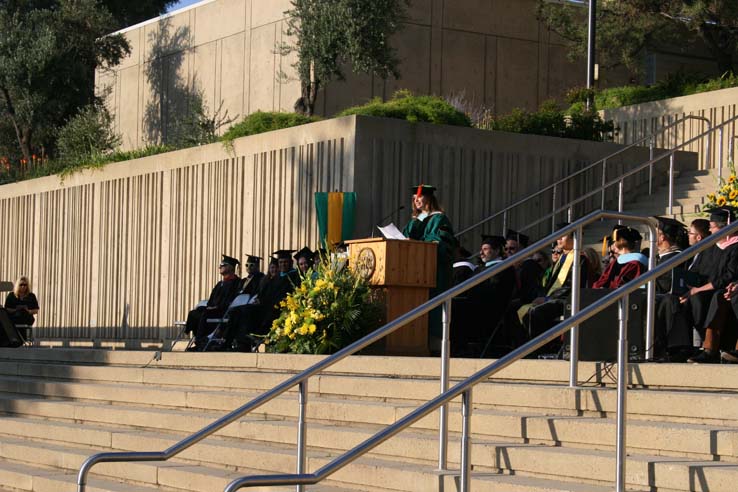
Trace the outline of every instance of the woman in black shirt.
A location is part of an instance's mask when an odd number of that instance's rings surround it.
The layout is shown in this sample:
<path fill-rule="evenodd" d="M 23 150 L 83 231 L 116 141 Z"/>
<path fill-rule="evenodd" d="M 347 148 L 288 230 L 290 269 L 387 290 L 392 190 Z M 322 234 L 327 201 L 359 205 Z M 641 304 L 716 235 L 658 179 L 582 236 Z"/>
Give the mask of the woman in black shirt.
<path fill-rule="evenodd" d="M 21 276 L 17 281 L 13 292 L 8 293 L 5 302 L 5 308 L 8 312 L 13 323 L 17 325 L 32 325 L 35 321 L 34 317 L 39 311 L 39 305 L 36 297 L 32 292 L 30 281 L 26 276 Z"/>

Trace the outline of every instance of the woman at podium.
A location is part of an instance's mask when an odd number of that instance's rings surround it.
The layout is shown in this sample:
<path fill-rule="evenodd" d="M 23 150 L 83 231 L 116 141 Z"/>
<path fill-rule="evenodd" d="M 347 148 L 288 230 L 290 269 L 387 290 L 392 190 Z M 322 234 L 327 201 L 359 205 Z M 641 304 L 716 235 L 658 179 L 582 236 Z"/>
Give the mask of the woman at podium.
<path fill-rule="evenodd" d="M 452 272 L 452 254 L 457 243 L 451 223 L 440 206 L 434 193 L 437 189 L 433 186 L 422 184 L 411 188 L 412 195 L 412 216 L 410 222 L 405 226 L 403 233 L 407 238 L 428 242 L 433 242 L 438 244 L 437 254 L 436 287 L 430 291 L 430 297 L 434 297 L 450 287 Z M 442 334 L 441 319 L 441 309 L 437 308 L 429 313 L 430 353 L 439 353 Z"/>

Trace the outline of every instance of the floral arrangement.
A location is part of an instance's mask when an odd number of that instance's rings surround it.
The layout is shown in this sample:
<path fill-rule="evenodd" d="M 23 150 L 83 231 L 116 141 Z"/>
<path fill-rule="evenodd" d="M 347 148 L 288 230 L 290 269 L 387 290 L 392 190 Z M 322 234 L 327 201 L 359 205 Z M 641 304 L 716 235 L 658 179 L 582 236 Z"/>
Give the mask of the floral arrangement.
<path fill-rule="evenodd" d="M 266 349 L 271 352 L 309 354 L 323 354 L 335 352 L 355 341 L 380 326 L 382 322 L 382 308 L 365 279 L 355 271 L 345 266 L 345 262 L 323 261 L 301 278 L 301 284 L 280 303 L 281 312 L 265 338 Z"/>
<path fill-rule="evenodd" d="M 738 178 L 736 174 L 736 170 L 733 162 L 729 161 L 727 166 L 730 172 L 729 177 L 725 180 L 721 179 L 718 185 L 718 189 L 713 193 L 708 193 L 706 197 L 708 202 L 703 205 L 703 210 L 709 210 L 717 207 L 730 206 L 738 207 Z"/>

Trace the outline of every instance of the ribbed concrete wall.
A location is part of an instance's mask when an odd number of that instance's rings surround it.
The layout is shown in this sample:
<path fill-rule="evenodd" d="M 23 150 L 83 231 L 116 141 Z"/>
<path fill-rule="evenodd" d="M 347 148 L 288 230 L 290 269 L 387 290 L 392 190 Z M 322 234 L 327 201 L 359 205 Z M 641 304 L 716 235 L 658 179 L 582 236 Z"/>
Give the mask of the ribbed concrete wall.
<path fill-rule="evenodd" d="M 462 228 L 582 166 L 617 149 L 618 145 L 499 133 L 364 117 L 349 117 L 238 139 L 232 153 L 215 144 L 139 159 L 73 175 L 61 183 L 58 177 L 47 177 L 0 187 L 0 281 L 29 273 L 42 306 L 39 324 L 47 337 L 71 333 L 55 327 L 77 327 L 74 333 L 82 337 L 157 335 L 157 327 L 168 327 L 174 319 L 182 319 L 193 304 L 208 295 L 216 279 L 219 254 L 268 256 L 276 248 L 316 247 L 318 240 L 313 195 L 316 191 L 356 191 L 358 196 L 357 237 L 370 236 L 373 224 L 403 204 L 408 208 L 391 218 L 401 226 L 409 217 L 409 187 L 420 182 L 433 183 L 457 230 Z M 550 208 L 550 196 L 527 205 L 509 219 L 512 226 L 525 224 Z M 597 185 L 599 172 L 559 192 L 559 202 Z M 614 176 L 622 166 L 645 159 L 648 150 L 639 149 L 607 170 Z M 478 233 L 502 228 L 499 221 L 463 239 L 471 249 L 478 247 Z M 695 167 L 695 159 L 683 154 L 678 161 L 681 167 Z M 125 305 L 130 305 L 126 329 L 122 329 Z"/>
<path fill-rule="evenodd" d="M 629 144 L 649 135 L 687 115 L 692 115 L 707 118 L 714 127 L 738 115 L 738 88 L 732 88 L 629 106 L 603 111 L 605 119 L 613 120 L 620 129 L 617 139 L 619 143 Z M 688 120 L 684 125 L 680 125 L 656 137 L 656 145 L 665 148 L 673 148 L 699 135 L 707 129 L 707 124 L 698 120 Z M 720 161 L 721 141 L 716 132 L 711 139 L 703 138 L 681 150 L 700 153 L 700 168 L 716 167 Z M 732 122 L 724 127 L 722 142 L 722 160 L 724 167 L 728 160 L 728 148 L 738 134 L 738 123 Z"/>

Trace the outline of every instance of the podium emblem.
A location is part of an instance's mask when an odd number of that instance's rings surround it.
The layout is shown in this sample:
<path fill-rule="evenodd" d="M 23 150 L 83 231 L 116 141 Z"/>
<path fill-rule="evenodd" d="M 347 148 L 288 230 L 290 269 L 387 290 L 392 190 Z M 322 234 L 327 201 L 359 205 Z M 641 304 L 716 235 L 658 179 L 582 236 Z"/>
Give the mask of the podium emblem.
<path fill-rule="evenodd" d="M 375 272 L 376 264 L 376 257 L 374 252 L 371 248 L 365 247 L 360 250 L 357 256 L 357 264 L 355 267 L 357 272 L 365 279 L 370 279 Z"/>

